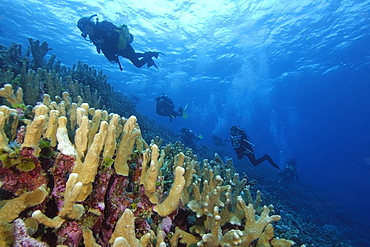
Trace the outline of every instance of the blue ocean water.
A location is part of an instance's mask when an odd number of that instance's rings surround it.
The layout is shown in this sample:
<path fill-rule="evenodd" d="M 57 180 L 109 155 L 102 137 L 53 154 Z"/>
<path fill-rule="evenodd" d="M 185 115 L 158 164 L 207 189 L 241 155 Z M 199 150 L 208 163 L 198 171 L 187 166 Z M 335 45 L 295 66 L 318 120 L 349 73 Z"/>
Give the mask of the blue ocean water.
<path fill-rule="evenodd" d="M 212 145 L 212 135 L 227 136 L 230 126 L 237 125 L 245 128 L 256 147 L 257 155 L 270 154 L 281 167 L 291 158 L 295 158 L 299 165 L 299 182 L 307 186 L 324 199 L 337 206 L 339 212 L 331 212 L 351 228 L 355 223 L 369 234 L 370 218 L 370 9 L 370 1 L 345 0 L 341 1 L 307 0 L 298 1 L 262 0 L 211 1 L 201 0 L 181 1 L 177 0 L 135 1 L 71 1 L 1 0 L 0 5 L 0 44 L 20 43 L 27 47 L 29 37 L 47 42 L 60 61 L 69 67 L 78 60 L 87 63 L 109 75 L 109 82 L 115 89 L 140 98 L 137 110 L 176 131 L 186 126 L 204 137 L 200 142 L 205 145 Z M 124 71 L 120 72 L 118 66 L 110 63 L 101 55 L 97 54 L 93 45 L 83 40 L 76 25 L 78 18 L 98 14 L 99 20 L 108 20 L 118 25 L 126 22 L 134 38 L 133 47 L 138 51 L 160 51 L 167 54 L 156 59 L 159 70 L 152 68 L 137 69 L 126 60 L 121 60 Z M 188 119 L 177 118 L 172 122 L 155 114 L 155 98 L 163 93 L 170 96 L 176 105 L 187 107 Z M 228 142 L 227 150 L 241 171 L 246 167 L 258 170 L 262 167 L 253 167 L 244 160 L 238 162 Z M 264 164 L 267 173 L 278 172 Z"/>

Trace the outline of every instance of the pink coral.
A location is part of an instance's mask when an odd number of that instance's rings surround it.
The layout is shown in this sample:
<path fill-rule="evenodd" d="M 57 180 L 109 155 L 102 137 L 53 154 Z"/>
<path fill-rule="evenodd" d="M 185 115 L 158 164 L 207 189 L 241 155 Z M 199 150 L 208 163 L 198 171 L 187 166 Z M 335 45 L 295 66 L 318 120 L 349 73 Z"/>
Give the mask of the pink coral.
<path fill-rule="evenodd" d="M 111 181 L 111 183 L 108 192 L 107 190 L 105 218 L 100 230 L 101 230 L 101 234 L 102 238 L 100 244 L 108 243 L 111 236 L 113 232 L 114 227 L 116 223 L 125 210 L 130 207 L 133 202 L 132 196 L 125 189 L 129 186 L 129 181 L 128 177 L 115 174 Z"/>
<path fill-rule="evenodd" d="M 19 144 L 23 143 L 25 137 L 26 131 L 26 127 L 24 126 L 20 126 L 18 130 L 16 135 L 16 139 L 15 141 Z"/>
<path fill-rule="evenodd" d="M 167 216 L 168 217 L 163 218 L 160 224 L 159 225 L 163 231 L 166 231 L 164 232 L 169 233 L 173 222 L 172 222 L 171 218 Z"/>
<path fill-rule="evenodd" d="M 59 229 L 58 227 L 57 233 L 58 239 L 57 244 L 62 245 L 66 245 L 70 247 L 78 247 L 82 239 L 82 232 L 81 225 L 76 221 L 66 221 Z"/>
<path fill-rule="evenodd" d="M 54 187 L 52 191 L 52 195 L 55 200 L 56 203 L 59 210 L 60 210 L 63 204 L 64 198 L 64 193 L 67 180 L 70 173 L 71 173 L 75 163 L 75 157 L 66 155 L 59 153 L 56 158 L 54 165 L 50 170 L 54 180 Z"/>
<path fill-rule="evenodd" d="M 48 245 L 33 238 L 28 235 L 26 227 L 23 221 L 24 220 L 22 220 L 18 218 L 14 222 L 13 226 L 14 230 L 13 234 L 15 242 L 13 246 L 16 247 L 47 247 Z"/>

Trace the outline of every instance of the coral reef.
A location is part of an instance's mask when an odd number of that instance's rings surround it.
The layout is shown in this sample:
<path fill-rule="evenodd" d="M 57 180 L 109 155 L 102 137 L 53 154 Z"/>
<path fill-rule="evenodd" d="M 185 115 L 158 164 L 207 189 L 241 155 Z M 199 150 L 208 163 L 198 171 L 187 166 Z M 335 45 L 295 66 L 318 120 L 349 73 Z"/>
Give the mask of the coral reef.
<path fill-rule="evenodd" d="M 45 57 L 51 49 L 46 42 L 41 43 L 40 41 L 29 38 L 29 46 L 26 53 L 22 56 L 22 46 L 17 44 L 13 44 L 8 48 L 0 45 L 0 65 L 2 69 L 1 76 L 1 85 L 10 84 L 15 88 L 21 86 L 24 90 L 24 100 L 25 104 L 35 105 L 37 101 L 41 101 L 44 93 L 49 94 L 52 99 L 57 98 L 65 91 L 69 92 L 70 97 L 76 102 L 79 96 L 92 107 L 107 110 L 121 114 L 125 113 L 136 114 L 135 105 L 124 96 L 115 92 L 107 81 L 108 77 L 101 72 L 97 72 L 94 68 L 80 62 L 74 64 L 71 68 L 61 65 L 61 62 L 56 60 L 56 56 L 53 54 L 46 61 Z M 60 101 L 63 99 L 55 99 Z"/>
<path fill-rule="evenodd" d="M 74 103 L 68 92 L 64 92 L 59 102 L 51 101 L 51 97 L 45 94 L 42 102 L 21 112 L 13 107 L 1 106 L 0 111 L 1 160 L 0 181 L 1 196 L 0 207 L 0 246 L 20 245 L 24 243 L 34 246 L 135 246 L 200 246 L 213 247 L 252 246 L 292 246 L 295 242 L 274 236 L 273 223 L 280 220 L 280 215 L 268 215 L 275 210 L 272 206 L 261 206 L 261 192 L 259 191 L 254 200 L 250 190 L 251 181 L 239 178 L 231 163 L 224 164 L 217 153 L 212 161 L 205 159 L 200 162 L 195 154 L 180 143 L 168 143 L 164 146 L 158 145 L 161 141 L 157 138 L 149 144 L 142 137 L 140 124 L 134 115 L 127 118 L 102 110 L 93 108 L 81 101 Z M 3 97 L 10 101 L 16 98 L 20 102 L 22 93 L 16 96 L 11 85 L 5 85 Z"/>
<path fill-rule="evenodd" d="M 0 45 L 0 86 L 9 84 L 16 88 L 22 87 L 24 91 L 23 103 L 3 101 L 0 96 L 0 103 L 8 105 L 23 111 L 27 105 L 34 105 L 38 102 L 43 101 L 44 94 L 48 94 L 50 98 L 58 103 L 64 101 L 67 105 L 69 101 L 78 102 L 84 102 L 88 103 L 90 107 L 116 113 L 122 116 L 126 116 L 135 115 L 141 124 L 141 133 L 146 142 L 150 142 L 152 137 L 161 133 L 161 137 L 164 141 L 168 142 L 177 137 L 176 134 L 164 127 L 157 124 L 152 120 L 136 111 L 134 103 L 126 96 L 120 92 L 114 91 L 107 81 L 108 77 L 99 71 L 88 65 L 81 62 L 74 64 L 70 67 L 63 66 L 54 53 L 46 59 L 47 52 L 51 50 L 44 41 L 40 46 L 40 41 L 29 38 L 30 45 L 24 55 L 22 53 L 22 46 L 18 44 L 13 44 L 8 48 L 4 46 Z M 67 100 L 60 95 L 67 91 L 71 100 Z"/>

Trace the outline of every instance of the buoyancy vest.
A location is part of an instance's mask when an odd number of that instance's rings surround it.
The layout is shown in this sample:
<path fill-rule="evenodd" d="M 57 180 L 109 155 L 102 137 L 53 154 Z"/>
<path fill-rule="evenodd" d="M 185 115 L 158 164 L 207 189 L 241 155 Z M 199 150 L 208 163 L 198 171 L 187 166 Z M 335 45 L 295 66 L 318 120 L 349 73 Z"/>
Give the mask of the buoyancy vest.
<path fill-rule="evenodd" d="M 248 136 L 244 130 L 240 130 L 238 135 L 231 135 L 231 141 L 233 149 L 243 149 L 244 151 L 248 151 L 248 153 L 254 153 L 254 144 L 251 143 Z"/>
<path fill-rule="evenodd" d="M 236 149 L 240 148 L 241 147 L 242 137 L 241 135 L 234 135 L 236 136 L 231 136 L 231 143 L 233 148 Z"/>
<path fill-rule="evenodd" d="M 117 45 L 120 50 L 124 50 L 126 48 L 127 44 L 131 43 L 133 40 L 133 35 L 129 33 L 129 31 L 127 25 L 123 24 L 114 30 L 115 31 L 119 33 L 119 37 Z"/>
<path fill-rule="evenodd" d="M 127 25 L 123 24 L 117 27 L 117 26 L 110 22 L 106 21 L 103 21 L 96 24 L 97 29 L 96 30 L 96 39 L 98 39 L 101 37 L 107 42 L 109 43 L 109 39 L 112 43 L 113 39 L 116 43 L 117 47 L 119 50 L 123 50 L 126 48 L 127 44 L 131 43 L 133 40 L 133 35 L 129 33 L 129 31 Z M 93 36 L 92 40 L 95 45 L 95 37 Z"/>

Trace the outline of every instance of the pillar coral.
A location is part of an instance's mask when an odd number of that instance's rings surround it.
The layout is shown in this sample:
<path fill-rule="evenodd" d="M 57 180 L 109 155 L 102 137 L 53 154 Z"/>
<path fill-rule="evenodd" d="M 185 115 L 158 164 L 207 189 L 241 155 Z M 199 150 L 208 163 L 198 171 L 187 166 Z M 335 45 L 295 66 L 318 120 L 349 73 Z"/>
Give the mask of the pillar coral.
<path fill-rule="evenodd" d="M 4 107 L 3 106 L 0 112 L 0 149 L 3 149 L 8 148 L 8 144 L 9 140 L 4 130 L 4 127 L 7 120 L 7 117 L 10 115 L 6 113 L 8 112 L 3 113 L 5 112 L 3 111 L 10 108 Z"/>
<path fill-rule="evenodd" d="M 53 148 L 54 147 L 57 145 L 57 140 L 56 136 L 58 127 L 58 121 L 59 111 L 55 110 L 50 110 L 49 114 L 49 118 L 48 125 L 45 135 L 45 139 L 46 138 L 50 140 L 50 144 Z"/>
<path fill-rule="evenodd" d="M 108 130 L 106 139 L 104 149 L 103 157 L 107 159 L 112 159 L 116 149 L 117 143 L 116 141 L 117 137 L 119 121 L 119 115 L 117 114 L 113 114 L 109 122 Z"/>
<path fill-rule="evenodd" d="M 80 107 L 78 108 L 77 109 L 77 121 L 79 128 L 77 128 L 75 137 L 75 141 L 76 151 L 78 155 L 78 157 L 83 158 L 85 155 L 87 149 L 88 139 L 89 125 L 89 121 L 88 117 L 83 115 L 84 109 Z"/>
<path fill-rule="evenodd" d="M 183 166 L 185 155 L 181 153 L 177 155 L 175 160 L 174 167 L 176 167 L 174 173 L 174 181 L 172 187 L 168 196 L 163 202 L 159 204 L 159 200 L 157 194 L 157 181 L 160 167 L 158 160 L 159 153 L 157 144 L 153 144 L 151 147 L 152 150 L 151 155 L 151 160 L 148 162 L 149 158 L 149 149 L 144 153 L 144 157 L 142 170 L 141 175 L 141 184 L 143 184 L 145 192 L 152 204 L 157 204 L 153 209 L 160 215 L 163 217 L 168 215 L 175 211 L 178 206 L 185 184 L 185 180 L 184 176 L 185 170 L 182 166 Z M 150 163 L 148 168 L 147 163 Z"/>
<path fill-rule="evenodd" d="M 11 222 L 18 218 L 20 213 L 28 208 L 35 206 L 43 202 L 46 198 L 47 194 L 45 186 L 42 186 L 33 191 L 24 193 L 21 195 L 12 199 L 8 200 L 1 201 L 2 206 L 0 209 L 0 246 L 11 246 L 12 232 Z"/>
<path fill-rule="evenodd" d="M 105 121 L 101 121 L 100 126 L 99 132 L 95 135 L 86 155 L 83 162 L 79 162 L 78 159 L 72 172 L 79 174 L 79 178 L 83 185 L 82 192 L 79 199 L 81 201 L 85 200 L 92 190 L 92 183 L 94 182 L 100 162 L 100 154 L 102 151 L 104 144 L 108 126 L 108 123 Z"/>
<path fill-rule="evenodd" d="M 156 204 L 158 203 L 158 198 L 156 194 L 156 187 L 157 179 L 159 171 L 158 166 L 158 158 L 159 154 L 158 150 L 158 146 L 154 144 L 154 145 L 151 146 L 151 155 L 148 149 L 144 154 L 141 173 L 140 182 L 144 187 L 146 196 L 148 196 L 149 199 L 151 203 Z M 149 162 L 149 166 L 148 168 L 148 164 Z"/>
<path fill-rule="evenodd" d="M 23 102 L 22 98 L 21 98 L 23 93 L 21 93 L 22 91 L 23 90 L 19 89 L 20 90 L 17 94 L 18 96 L 17 98 L 15 94 L 14 96 L 14 91 L 12 88 L 11 84 L 5 84 L 0 90 L 0 97 L 2 97 L 6 99 L 11 106 L 16 106 L 22 104 Z"/>
<path fill-rule="evenodd" d="M 9 200 L 3 200 L 0 205 L 5 205 L 0 210 L 5 210 L 12 205 L 13 212 L 6 217 L 0 217 L 0 243 L 10 247 L 13 243 L 11 236 L 13 220 L 18 218 L 23 220 L 31 216 L 39 221 L 38 232 L 43 232 L 42 239 L 52 246 L 62 245 L 79 246 L 83 243 L 87 246 L 128 246 L 133 247 L 150 245 L 175 247 L 180 243 L 195 244 L 199 246 L 247 246 L 258 238 L 261 245 L 268 243 L 277 246 L 291 246 L 293 242 L 275 238 L 270 223 L 279 220 L 280 216 L 275 215 L 269 216 L 269 209 L 265 206 L 260 215 L 255 209 L 261 201 L 258 193 L 254 204 L 245 205 L 250 199 L 236 196 L 245 193 L 245 189 L 235 187 L 247 187 L 246 182 L 238 182 L 238 176 L 225 180 L 221 168 L 212 169 L 210 164 L 217 164 L 219 160 L 198 162 L 195 155 L 178 143 L 170 144 L 162 148 L 153 143 L 150 150 L 144 141 L 134 115 L 127 119 L 96 109 L 90 108 L 88 104 L 71 102 L 67 94 L 63 94 L 63 100 L 52 101 L 46 95 L 42 105 L 34 109 L 35 117 L 27 120 L 28 123 L 23 143 L 19 143 L 20 156 L 33 160 L 36 168 L 27 172 L 21 170 L 20 174 L 31 175 L 29 184 L 24 181 L 26 192 L 11 190 L 9 176 L 0 177 L 0 187 L 11 192 Z M 0 141 L 3 154 L 8 155 L 12 152 L 17 152 L 9 144 L 12 140 L 5 131 L 9 124 L 7 120 L 13 110 L 4 108 L 0 113 Z M 35 150 L 40 149 L 40 140 L 49 141 L 55 152 L 52 158 L 40 158 Z M 190 223 L 183 219 L 176 218 L 180 210 L 199 217 L 196 223 Z M 37 201 L 23 200 L 32 193 L 42 194 Z M 13 168 L 6 165 L 6 160 L 2 159 L 0 164 L 5 174 Z M 31 185 L 34 181 L 45 184 L 43 192 Z M 221 233 L 221 227 L 227 223 L 231 223 L 231 229 Z M 236 229 L 231 216 L 240 218 Z M 177 225 L 180 219 L 186 223 L 180 230 Z M 241 209 L 228 210 L 234 203 Z M 47 227 L 55 228 L 48 232 Z M 35 178 L 41 177 L 42 181 Z M 6 215 L 1 211 L 0 215 Z"/>
<path fill-rule="evenodd" d="M 5 203 L 0 210 L 0 221 L 5 221 L 9 223 L 16 219 L 21 212 L 26 209 L 30 207 L 32 207 L 39 204 L 44 201 L 48 193 L 47 194 L 45 186 L 40 186 L 40 187 L 33 191 L 23 193 L 23 194 L 10 200 L 5 201 L 4 204 Z"/>
<path fill-rule="evenodd" d="M 128 158 L 132 154 L 134 145 L 137 137 L 141 135 L 140 129 L 139 129 L 137 123 L 136 125 L 137 120 L 135 116 L 131 116 L 127 121 L 124 126 L 124 127 L 121 139 L 118 146 L 115 162 L 115 170 L 117 174 L 125 176 L 128 176 L 129 170 L 129 166 L 127 162 Z"/>
<path fill-rule="evenodd" d="M 139 246 L 139 242 L 140 242 L 135 236 L 135 231 L 134 216 L 133 212 L 129 209 L 126 209 L 122 216 L 121 217 L 118 221 L 114 232 L 109 242 L 112 244 L 112 243 L 117 241 L 116 238 L 120 237 L 123 238 L 133 247 Z M 119 239 L 118 241 L 122 241 L 124 240 Z"/>
<path fill-rule="evenodd" d="M 196 173 L 195 166 L 199 165 L 197 161 L 192 159 L 189 157 L 185 157 L 184 165 L 185 171 L 184 175 L 185 183 L 184 187 L 188 189 L 191 185 L 193 181 L 193 175 Z M 189 190 L 185 189 L 184 188 L 182 194 L 181 198 L 181 202 L 186 205 L 187 204 L 188 204 L 190 196 L 189 194 Z"/>
<path fill-rule="evenodd" d="M 43 224 L 48 227 L 53 228 L 59 228 L 66 219 L 78 219 L 84 214 L 84 209 L 82 205 L 76 204 L 78 196 L 81 192 L 82 188 L 82 182 L 77 182 L 78 178 L 78 174 L 74 173 L 71 173 L 67 182 L 64 194 L 64 202 L 63 206 L 59 212 L 58 216 L 51 219 L 44 214 L 39 210 L 34 211 L 32 215 L 38 222 Z"/>
<path fill-rule="evenodd" d="M 162 217 L 170 215 L 173 212 L 178 208 L 182 193 L 185 184 L 185 180 L 183 176 L 185 171 L 186 170 L 182 167 L 178 166 L 175 170 L 174 181 L 171 189 L 168 196 L 167 197 L 163 202 L 154 206 L 153 210 L 157 212 Z"/>

